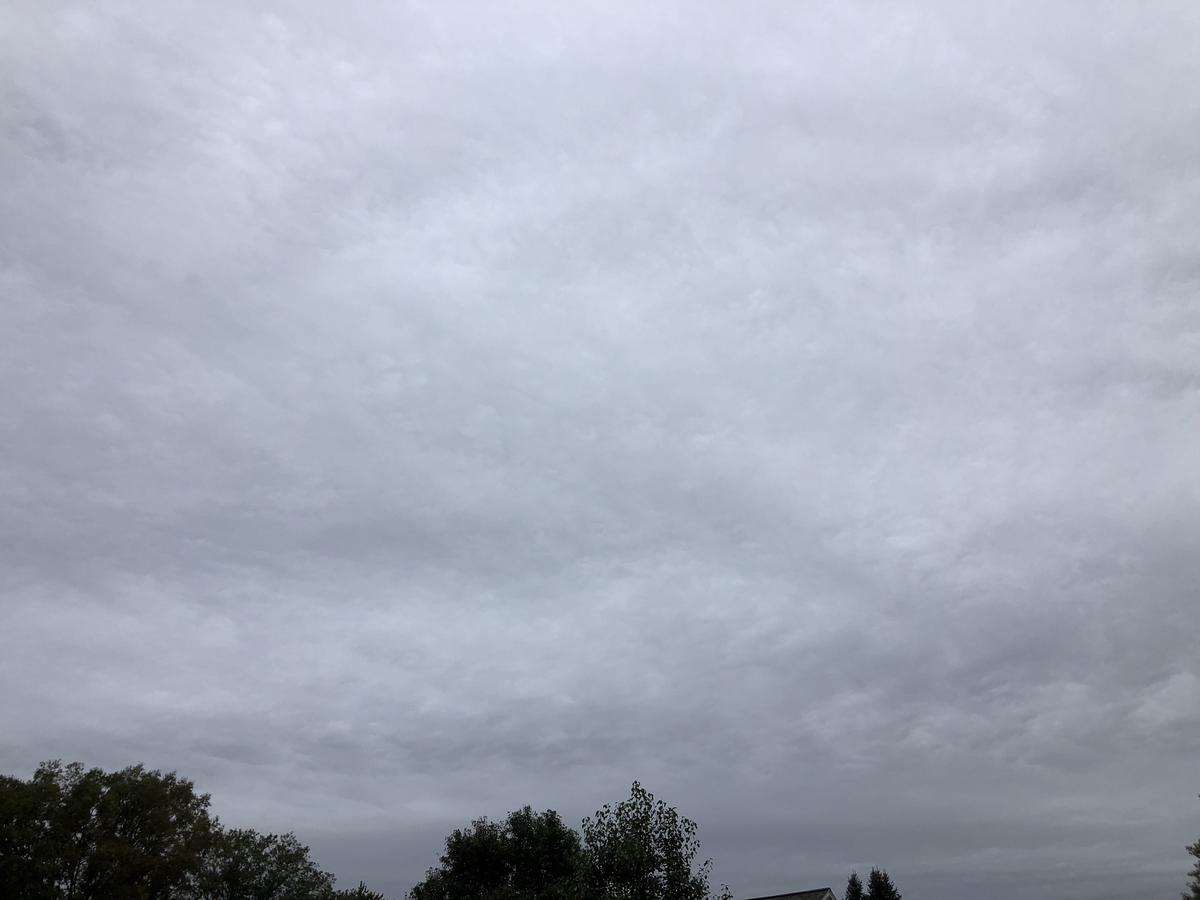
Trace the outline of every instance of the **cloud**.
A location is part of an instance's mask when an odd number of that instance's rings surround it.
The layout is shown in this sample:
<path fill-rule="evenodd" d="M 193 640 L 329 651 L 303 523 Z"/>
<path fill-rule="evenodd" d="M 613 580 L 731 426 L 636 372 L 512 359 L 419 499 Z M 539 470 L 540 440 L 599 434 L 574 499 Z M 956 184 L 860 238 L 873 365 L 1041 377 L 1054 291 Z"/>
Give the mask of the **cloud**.
<path fill-rule="evenodd" d="M 1198 231 L 1200 104 L 1196 13 L 1187 5 L 970 8 L 681 4 L 513 4 L 501 10 L 362 4 L 19 4 L 0 14 L 0 330 L 0 588 L 7 627 L 0 634 L 0 762 L 15 772 L 55 755 L 114 766 L 140 759 L 194 776 L 226 821 L 299 831 L 326 865 L 399 893 L 419 877 L 449 827 L 530 802 L 577 818 L 641 781 L 699 821 L 704 847 L 739 896 L 834 882 L 852 866 L 887 865 L 907 893 L 1101 897 L 1176 890 L 1195 829 L 1196 664 L 1189 640 L 1200 534 Z"/>

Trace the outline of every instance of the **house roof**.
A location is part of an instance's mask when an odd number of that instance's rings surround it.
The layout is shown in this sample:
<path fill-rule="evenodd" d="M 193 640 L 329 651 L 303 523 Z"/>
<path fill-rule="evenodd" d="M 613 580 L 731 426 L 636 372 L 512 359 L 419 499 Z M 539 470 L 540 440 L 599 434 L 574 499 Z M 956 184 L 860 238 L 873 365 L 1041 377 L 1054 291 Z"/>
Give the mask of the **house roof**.
<path fill-rule="evenodd" d="M 754 898 L 747 898 L 747 900 L 827 900 L 827 898 L 837 899 L 830 888 L 818 889 L 786 893 Z"/>

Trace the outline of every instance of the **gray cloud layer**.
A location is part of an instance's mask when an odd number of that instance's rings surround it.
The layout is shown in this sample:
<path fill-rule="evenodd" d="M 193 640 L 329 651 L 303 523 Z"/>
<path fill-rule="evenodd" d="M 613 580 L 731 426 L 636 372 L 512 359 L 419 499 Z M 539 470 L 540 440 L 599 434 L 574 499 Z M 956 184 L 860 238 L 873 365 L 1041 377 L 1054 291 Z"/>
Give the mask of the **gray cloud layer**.
<path fill-rule="evenodd" d="M 174 767 L 196 778 L 228 822 L 298 830 L 333 870 L 401 893 L 433 859 L 448 827 L 529 802 L 575 818 L 623 794 L 634 777 L 699 821 L 705 848 L 738 896 L 842 881 L 850 867 L 886 864 L 912 898 L 1172 896 L 1184 879 L 1183 843 L 1199 834 L 1200 673 L 1194 639 L 1200 544 L 1200 18 L 1194 5 L 573 4 L 29 3 L 0 9 L 0 680 L 0 765 L 23 773 L 48 756 Z"/>

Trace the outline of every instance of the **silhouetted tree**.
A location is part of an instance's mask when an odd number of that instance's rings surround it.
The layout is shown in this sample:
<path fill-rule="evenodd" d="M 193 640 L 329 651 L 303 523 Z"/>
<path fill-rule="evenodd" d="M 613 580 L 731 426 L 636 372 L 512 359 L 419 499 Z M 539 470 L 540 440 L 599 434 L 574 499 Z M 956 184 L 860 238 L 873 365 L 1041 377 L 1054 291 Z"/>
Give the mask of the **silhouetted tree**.
<path fill-rule="evenodd" d="M 873 867 L 868 878 L 867 891 L 867 900 L 901 900 L 902 896 L 893 883 L 886 871 Z"/>
<path fill-rule="evenodd" d="M 195 891 L 200 861 L 214 841 L 215 825 L 208 813 L 209 796 L 196 793 L 188 780 L 135 766 L 111 773 L 53 760 L 39 766 L 29 783 L 8 777 L 0 780 L 0 896 L 38 900 L 144 900 L 183 896 Z"/>
<path fill-rule="evenodd" d="M 456 830 L 447 837 L 439 865 L 428 870 L 424 879 L 407 894 L 409 900 L 649 900 L 731 900 L 727 887 L 714 896 L 709 889 L 710 860 L 696 865 L 698 847 L 695 824 L 649 794 L 635 781 L 629 798 L 613 807 L 607 805 L 582 822 L 582 839 L 553 812 L 535 813 L 528 807 L 510 814 L 503 823 L 478 818 L 469 828 Z"/>
<path fill-rule="evenodd" d="M 860 879 L 856 871 L 852 871 L 848 879 L 847 885 L 843 900 L 864 900 L 863 887 Z"/>
<path fill-rule="evenodd" d="M 388 900 L 383 894 L 369 889 L 361 880 L 359 884 L 356 888 L 339 890 L 334 893 L 335 900 Z"/>
<path fill-rule="evenodd" d="M 206 862 L 203 883 L 205 895 L 213 900 L 330 900 L 333 894 L 334 876 L 323 871 L 310 859 L 308 848 L 300 843 L 293 834 L 262 834 L 250 829 L 234 829 L 222 832 Z"/>
<path fill-rule="evenodd" d="M 580 843 L 578 835 L 552 809 L 538 814 L 528 806 L 509 814 L 504 822 L 493 822 L 485 818 L 476 819 L 468 829 L 457 829 L 447 837 L 439 866 L 427 871 L 425 879 L 408 893 L 410 900 L 559 900 L 571 893 L 580 865 Z"/>
<path fill-rule="evenodd" d="M 1186 848 L 1188 853 L 1197 860 L 1189 873 L 1189 880 L 1188 891 L 1182 895 L 1183 900 L 1200 900 L 1200 839 Z"/>
<path fill-rule="evenodd" d="M 612 807 L 607 805 L 585 820 L 582 825 L 584 853 L 579 887 L 581 900 L 606 900 L 617 897 L 632 900 L 710 900 L 709 875 L 711 859 L 695 865 L 699 847 L 695 823 L 678 815 L 676 810 L 657 800 L 635 780 L 629 798 Z M 717 896 L 721 900 L 730 900 L 728 889 L 723 887 Z"/>
<path fill-rule="evenodd" d="M 1189 888 L 1187 892 L 1182 895 L 1183 900 L 1200 900 L 1200 841 L 1187 846 L 1187 851 L 1197 860 L 1193 867 L 1189 873 Z"/>
<path fill-rule="evenodd" d="M 191 782 L 172 773 L 165 774 L 135 766 L 111 773 L 56 761 L 41 764 L 29 781 L 0 776 L 0 897 L 4 900 L 352 900 L 384 900 L 361 885 L 356 891 L 334 892 L 332 876 L 320 870 L 294 835 L 262 835 L 248 829 L 224 830 L 209 814 L 209 795 L 196 793 Z"/>

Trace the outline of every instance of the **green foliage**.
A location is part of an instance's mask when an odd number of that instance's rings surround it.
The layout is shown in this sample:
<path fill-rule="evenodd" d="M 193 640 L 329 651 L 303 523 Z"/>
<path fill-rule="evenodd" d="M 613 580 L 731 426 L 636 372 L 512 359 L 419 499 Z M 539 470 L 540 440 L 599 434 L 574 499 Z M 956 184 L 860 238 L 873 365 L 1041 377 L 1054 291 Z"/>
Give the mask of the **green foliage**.
<path fill-rule="evenodd" d="M 62 834 L 55 834 L 52 812 L 57 806 L 57 793 L 53 782 L 26 782 L 10 777 L 0 777 L 0 897 L 21 897 L 25 900 L 51 900 L 60 896 L 56 883 L 55 857 L 60 853 Z"/>
<path fill-rule="evenodd" d="M 308 848 L 301 844 L 293 834 L 260 834 L 248 828 L 222 831 L 206 863 L 203 880 L 206 897 L 217 900 L 327 900 L 333 896 L 333 875 L 320 870 L 309 857 Z"/>
<path fill-rule="evenodd" d="M 195 889 L 198 865 L 214 839 L 214 824 L 208 814 L 209 796 L 196 794 L 192 783 L 171 773 L 150 772 L 139 765 L 111 773 L 56 761 L 42 764 L 28 783 L 5 777 L 0 788 L 0 895 L 31 900 L 146 900 L 182 896 Z"/>
<path fill-rule="evenodd" d="M 581 900 L 710 900 L 709 882 L 711 859 L 695 865 L 699 848 L 695 823 L 678 815 L 676 810 L 657 800 L 635 780 L 629 798 L 612 807 L 607 804 L 582 824 L 584 852 L 579 885 Z M 723 888 L 717 897 L 727 900 L 730 896 L 727 888 Z"/>
<path fill-rule="evenodd" d="M 428 871 L 424 880 L 409 892 L 409 900 L 557 900 L 570 894 L 580 862 L 579 836 L 552 810 L 536 814 L 527 806 L 512 813 L 501 823 L 478 818 L 468 829 L 457 829 L 447 838 L 439 866 Z"/>
<path fill-rule="evenodd" d="M 578 834 L 564 823 L 555 811 L 549 810 L 539 814 L 526 806 L 508 817 L 509 848 L 513 865 L 511 884 L 515 896 L 550 900 L 562 897 L 576 876 L 580 859 L 580 842 Z"/>
<path fill-rule="evenodd" d="M 333 875 L 320 869 L 294 834 L 262 834 L 250 829 L 225 829 L 209 813 L 209 798 L 180 776 L 133 766 L 114 773 L 56 761 L 41 764 L 29 781 L 0 776 L 0 897 L 4 900 L 386 900 L 361 883 L 354 889 L 335 890 Z M 411 900 L 731 900 L 727 887 L 714 896 L 709 889 L 710 860 L 697 863 L 696 825 L 633 782 L 630 797 L 583 820 L 582 837 L 551 810 L 536 814 L 528 805 L 496 823 L 482 818 L 448 836 L 440 862 L 408 895 Z M 899 900 L 899 894 L 872 896 L 870 900 Z"/>
<path fill-rule="evenodd" d="M 478 818 L 469 828 L 456 830 L 447 837 L 440 865 L 427 871 L 425 879 L 408 893 L 409 900 L 731 900 L 726 887 L 714 897 L 709 890 L 710 861 L 695 864 L 699 848 L 695 824 L 633 782 L 630 798 L 613 807 L 607 805 L 583 822 L 582 837 L 564 824 L 555 812 L 534 813 L 528 806 L 511 814 L 501 823 Z"/>
<path fill-rule="evenodd" d="M 262 835 L 246 829 L 224 830 L 209 814 L 209 796 L 196 793 L 191 782 L 172 773 L 165 774 L 135 766 L 111 773 L 57 761 L 42 763 L 29 781 L 0 776 L 0 896 L 6 900 L 337 900 L 384 900 L 361 884 L 357 891 L 334 892 L 332 876 L 318 869 L 294 835 Z"/>
<path fill-rule="evenodd" d="M 843 900 L 863 900 L 864 896 L 862 883 L 856 871 L 852 871 L 849 877 Z"/>
<path fill-rule="evenodd" d="M 364 883 L 360 881 L 359 885 L 356 888 L 339 890 L 334 893 L 335 900 L 386 900 L 383 894 L 368 889 Z"/>
<path fill-rule="evenodd" d="M 1197 860 L 1189 873 L 1189 880 L 1188 891 L 1182 895 L 1183 900 L 1200 900 L 1200 840 L 1186 847 L 1187 852 Z"/>
<path fill-rule="evenodd" d="M 1197 860 L 1189 873 L 1189 878 L 1188 891 L 1180 896 L 1185 900 L 1200 900 L 1200 840 L 1186 847 L 1187 852 Z"/>
<path fill-rule="evenodd" d="M 902 896 L 893 883 L 886 871 L 872 868 L 867 885 L 867 900 L 901 900 Z"/>

